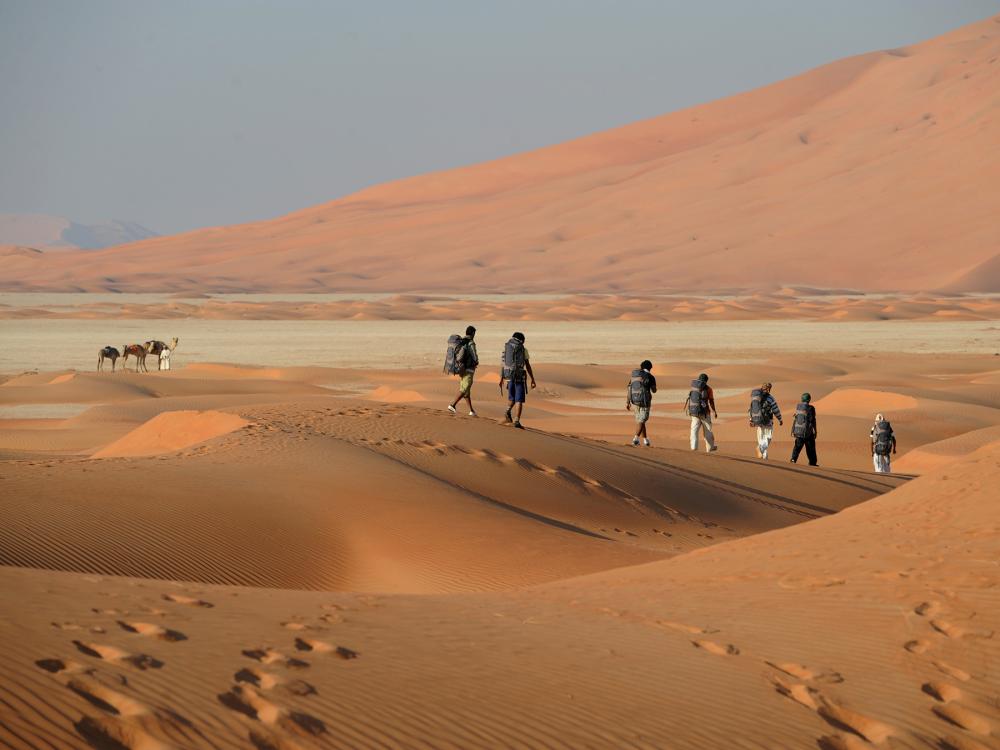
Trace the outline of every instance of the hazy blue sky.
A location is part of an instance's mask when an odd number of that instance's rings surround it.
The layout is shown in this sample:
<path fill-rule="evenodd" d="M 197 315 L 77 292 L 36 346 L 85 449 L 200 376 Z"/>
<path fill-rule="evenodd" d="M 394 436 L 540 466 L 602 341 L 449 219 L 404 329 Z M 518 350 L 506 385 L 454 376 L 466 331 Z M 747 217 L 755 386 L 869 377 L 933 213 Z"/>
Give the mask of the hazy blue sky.
<path fill-rule="evenodd" d="M 915 42 L 1000 11 L 1000 0 L 533 0 L 355 0 L 348 2 L 197 0 L 0 0 L 0 212 L 52 213 L 88 223 L 115 218 L 137 221 L 161 232 L 265 218 L 339 197 L 371 184 L 538 147 L 758 86 L 846 55 Z"/>

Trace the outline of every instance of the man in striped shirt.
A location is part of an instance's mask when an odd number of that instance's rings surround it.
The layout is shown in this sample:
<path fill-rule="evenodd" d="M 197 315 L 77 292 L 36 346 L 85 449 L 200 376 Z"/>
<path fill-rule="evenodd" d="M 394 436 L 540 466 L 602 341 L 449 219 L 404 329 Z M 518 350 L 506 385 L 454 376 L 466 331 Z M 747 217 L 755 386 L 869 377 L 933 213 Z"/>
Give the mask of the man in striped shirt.
<path fill-rule="evenodd" d="M 775 399 L 771 394 L 772 384 L 767 382 L 760 386 L 760 415 L 756 424 L 753 418 L 753 404 L 751 408 L 751 426 L 756 427 L 757 451 L 760 458 L 767 460 L 769 446 L 773 438 L 773 420 L 777 418 L 779 425 L 783 425 L 780 409 Z"/>

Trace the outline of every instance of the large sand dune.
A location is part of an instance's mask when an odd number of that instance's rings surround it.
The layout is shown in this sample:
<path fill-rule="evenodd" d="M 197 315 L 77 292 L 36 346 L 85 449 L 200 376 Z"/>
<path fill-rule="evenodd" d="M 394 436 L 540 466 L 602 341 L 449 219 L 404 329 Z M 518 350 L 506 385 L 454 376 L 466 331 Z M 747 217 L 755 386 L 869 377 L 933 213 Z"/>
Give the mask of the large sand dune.
<path fill-rule="evenodd" d="M 882 290 L 934 289 L 996 291 L 997 230 L 995 188 L 1000 180 L 1000 94 L 1000 23 L 994 17 L 920 44 L 845 59 L 761 89 L 559 145 L 487 163 L 387 184 L 271 221 L 208 229 L 87 253 L 5 254 L 0 290 L 313 291 L 336 290 L 526 292 L 658 292 L 666 289 L 768 288 L 785 283 Z"/>

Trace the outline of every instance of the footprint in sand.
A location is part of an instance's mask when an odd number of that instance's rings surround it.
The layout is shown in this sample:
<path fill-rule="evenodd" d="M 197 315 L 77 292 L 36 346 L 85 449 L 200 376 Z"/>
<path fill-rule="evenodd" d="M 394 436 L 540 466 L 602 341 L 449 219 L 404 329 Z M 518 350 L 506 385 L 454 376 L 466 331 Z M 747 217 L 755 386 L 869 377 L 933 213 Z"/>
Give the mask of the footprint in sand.
<path fill-rule="evenodd" d="M 320 719 L 305 713 L 291 710 L 265 699 L 251 686 L 243 684 L 233 686 L 229 691 L 218 695 L 218 699 L 224 706 L 258 721 L 267 726 L 302 736 L 319 736 L 327 732 L 324 722 Z"/>
<path fill-rule="evenodd" d="M 312 639 L 296 638 L 294 644 L 296 649 L 300 651 L 312 651 L 317 653 L 330 654 L 344 660 L 356 659 L 359 655 L 357 652 L 345 647 L 333 645 L 323 641 Z"/>
<path fill-rule="evenodd" d="M 777 691 L 800 705 L 814 711 L 832 726 L 838 729 L 846 729 L 870 743 L 879 744 L 895 733 L 895 729 L 884 723 L 853 710 L 831 700 L 814 688 L 801 684 L 790 684 L 779 678 L 773 678 L 772 683 Z M 846 735 L 823 738 L 828 742 L 828 747 L 838 747 L 851 748 L 851 744 L 829 744 L 837 741 L 847 743 Z"/>
<path fill-rule="evenodd" d="M 127 716 L 136 716 L 149 714 L 152 710 L 141 702 L 109 688 L 92 679 L 81 677 L 74 677 L 68 681 L 67 687 L 95 706 L 113 715 Z"/>
<path fill-rule="evenodd" d="M 56 629 L 64 631 L 69 631 L 82 630 L 83 626 L 73 622 L 50 622 L 51 626 Z"/>
<path fill-rule="evenodd" d="M 956 703 L 945 703 L 947 704 L 934 706 L 932 711 L 940 718 L 963 729 L 982 736 L 989 736 L 993 729 L 993 722 L 981 714 Z"/>
<path fill-rule="evenodd" d="M 187 640 L 187 636 L 179 631 L 166 628 L 155 624 L 138 622 L 129 622 L 118 619 L 117 623 L 123 630 L 145 636 L 154 637 L 169 642 L 174 642 Z"/>
<path fill-rule="evenodd" d="M 930 648 L 930 644 L 928 641 L 921 639 L 916 639 L 908 641 L 903 645 L 904 649 L 912 653 L 919 654 L 923 654 Z"/>
<path fill-rule="evenodd" d="M 936 631 L 951 639 L 978 638 L 988 639 L 993 637 L 993 631 L 970 630 L 947 621 L 939 619 L 932 619 L 929 624 Z"/>
<path fill-rule="evenodd" d="M 247 683 L 261 690 L 271 690 L 277 688 L 282 689 L 296 696 L 304 696 L 317 694 L 316 688 L 303 680 L 297 679 L 288 679 L 282 676 L 268 672 L 264 670 L 250 667 L 241 669 L 234 674 L 234 681 L 238 683 Z"/>
<path fill-rule="evenodd" d="M 212 603 L 194 597 L 178 594 L 164 594 L 160 597 L 165 601 L 183 605 L 206 608 L 210 608 L 214 606 Z"/>
<path fill-rule="evenodd" d="M 37 660 L 33 663 L 41 669 L 54 674 L 60 673 L 67 674 L 73 674 L 87 671 L 88 669 L 85 665 L 71 661 L 66 661 L 59 659 L 52 658 L 50 659 L 43 659 Z"/>
<path fill-rule="evenodd" d="M 308 668 L 310 663 L 296 658 L 286 656 L 280 652 L 269 647 L 255 649 L 247 649 L 240 652 L 245 656 L 263 664 L 283 666 L 288 668 L 299 669 Z"/>
<path fill-rule="evenodd" d="M 944 674 L 952 678 L 962 682 L 967 682 L 971 679 L 971 675 L 963 670 L 941 661 L 931 661 L 932 665 Z"/>
<path fill-rule="evenodd" d="M 99 644 L 82 642 L 78 640 L 71 641 L 80 652 L 92 657 L 107 661 L 127 664 L 140 670 L 157 669 L 164 667 L 164 662 L 146 654 L 131 654 L 115 647 Z"/>
<path fill-rule="evenodd" d="M 940 602 L 934 601 L 930 601 L 928 602 L 923 602 L 914 608 L 914 613 L 920 616 L 931 617 L 941 611 L 941 606 Z"/>
<path fill-rule="evenodd" d="M 723 656 L 735 656 L 740 654 L 740 649 L 732 644 L 723 645 L 709 640 L 692 640 L 692 645 L 714 655 Z"/>
<path fill-rule="evenodd" d="M 776 662 L 766 661 L 765 663 L 769 666 L 788 675 L 804 681 L 824 682 L 834 684 L 843 682 L 844 678 L 841 674 L 832 670 L 814 670 L 799 664 L 791 662 Z"/>
<path fill-rule="evenodd" d="M 104 713 L 97 716 L 84 715 L 74 726 L 79 734 L 94 748 L 127 748 L 131 750 L 167 750 L 172 746 L 157 739 L 148 730 L 152 728 L 159 735 L 174 736 L 186 734 L 184 730 L 193 728 L 191 723 L 173 712 L 164 712 L 157 710 L 137 699 L 128 696 L 90 677 L 72 677 L 65 686 Z"/>
<path fill-rule="evenodd" d="M 657 620 L 656 624 L 660 626 L 681 632 L 692 634 L 710 634 L 720 632 L 716 629 L 705 628 L 672 621 Z"/>

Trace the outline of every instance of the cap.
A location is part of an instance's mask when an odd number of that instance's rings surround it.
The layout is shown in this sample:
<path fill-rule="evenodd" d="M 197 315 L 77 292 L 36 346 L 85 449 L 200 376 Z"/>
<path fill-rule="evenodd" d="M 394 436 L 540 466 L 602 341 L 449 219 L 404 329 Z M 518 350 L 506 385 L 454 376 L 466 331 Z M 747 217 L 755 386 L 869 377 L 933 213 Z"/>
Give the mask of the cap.
<path fill-rule="evenodd" d="M 802 394 L 801 399 L 804 402 L 810 402 L 811 400 L 811 394 L 807 392 L 806 392 Z"/>

